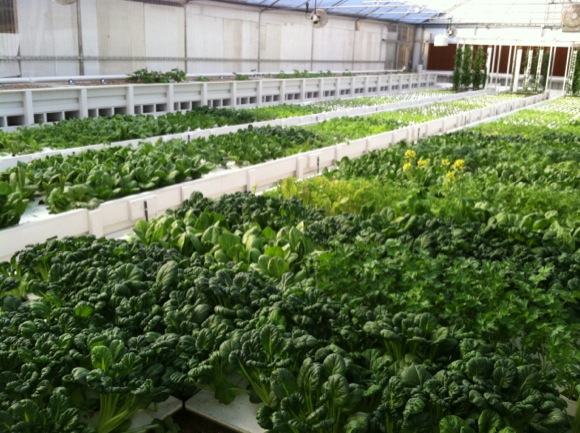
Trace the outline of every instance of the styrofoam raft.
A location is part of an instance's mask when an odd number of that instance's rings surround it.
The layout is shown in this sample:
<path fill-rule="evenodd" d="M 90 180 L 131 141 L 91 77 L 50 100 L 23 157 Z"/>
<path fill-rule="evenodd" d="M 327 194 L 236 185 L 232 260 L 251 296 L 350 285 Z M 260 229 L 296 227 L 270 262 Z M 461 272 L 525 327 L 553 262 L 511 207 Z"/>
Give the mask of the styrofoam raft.
<path fill-rule="evenodd" d="M 263 433 L 267 431 L 259 426 L 256 419 L 256 413 L 260 405 L 251 403 L 247 395 L 238 395 L 231 404 L 226 405 L 217 401 L 211 392 L 205 391 L 201 391 L 185 402 L 185 409 L 216 423 L 241 433 Z"/>

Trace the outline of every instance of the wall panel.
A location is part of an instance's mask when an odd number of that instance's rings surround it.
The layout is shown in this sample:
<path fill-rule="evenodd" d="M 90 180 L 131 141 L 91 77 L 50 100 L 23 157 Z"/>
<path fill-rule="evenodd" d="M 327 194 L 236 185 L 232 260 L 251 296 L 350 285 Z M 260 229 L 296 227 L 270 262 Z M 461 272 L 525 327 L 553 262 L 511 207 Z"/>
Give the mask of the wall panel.
<path fill-rule="evenodd" d="M 201 74 L 238 72 L 248 74 L 255 70 L 270 72 L 301 70 L 376 70 L 385 67 L 392 68 L 401 63 L 396 33 L 404 26 L 388 25 L 377 21 L 356 19 L 331 15 L 326 27 L 315 29 L 305 13 L 207 1 L 183 2 L 124 0 L 80 0 L 71 5 L 61 5 L 52 1 L 17 0 L 18 33 L 9 37 L 0 37 L 0 47 L 3 55 L 22 56 L 22 70 L 18 69 L 18 61 L 5 60 L 0 67 L 0 76 L 106 75 L 127 74 L 142 68 L 165 71 L 175 68 L 185 69 L 189 73 Z"/>
<path fill-rule="evenodd" d="M 146 5 L 143 9 L 144 17 L 144 34 L 143 34 L 145 53 L 146 57 L 184 57 L 185 36 L 184 17 L 184 9 L 181 7 L 171 7 L 159 5 Z M 170 61 L 148 61 L 147 66 L 153 70 L 169 70 L 173 68 L 185 69 L 185 61 L 172 60 Z"/>

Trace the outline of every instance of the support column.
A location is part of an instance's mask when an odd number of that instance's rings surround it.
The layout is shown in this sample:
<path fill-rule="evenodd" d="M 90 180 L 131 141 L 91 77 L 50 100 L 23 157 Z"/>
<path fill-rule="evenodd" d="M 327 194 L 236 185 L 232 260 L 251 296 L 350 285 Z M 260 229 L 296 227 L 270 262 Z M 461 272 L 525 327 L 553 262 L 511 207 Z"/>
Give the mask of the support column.
<path fill-rule="evenodd" d="M 492 85 L 494 84 L 494 76 L 493 76 L 496 63 L 496 47 L 494 44 L 491 48 L 491 66 L 489 76 L 489 84 Z"/>
<path fill-rule="evenodd" d="M 80 117 L 81 119 L 89 117 L 88 116 L 88 92 L 86 87 L 82 87 L 80 88 L 79 99 Z"/>
<path fill-rule="evenodd" d="M 24 93 L 23 107 L 24 109 L 24 119 L 25 125 L 30 125 L 34 124 L 34 116 L 33 103 L 32 90 L 25 90 Z"/>
<path fill-rule="evenodd" d="M 207 106 L 208 104 L 208 84 L 209 83 L 206 82 L 202 83 L 201 96 L 201 101 L 200 101 L 202 106 Z"/>
<path fill-rule="evenodd" d="M 237 107 L 238 103 L 237 102 L 237 83 L 238 82 L 234 81 L 231 83 L 230 96 L 230 102 L 231 100 L 230 106 L 235 107 Z"/>
<path fill-rule="evenodd" d="M 512 86 L 511 91 L 512 89 L 512 92 L 518 91 L 517 90 L 519 86 L 519 81 L 520 71 L 522 59 L 523 50 L 522 48 L 518 48 L 516 53 L 515 62 L 515 63 Z"/>
<path fill-rule="evenodd" d="M 506 78 L 505 85 L 506 87 L 511 86 L 511 79 L 510 79 L 512 71 L 512 58 L 514 46 L 510 44 L 508 55 L 508 62 L 506 68 Z"/>
<path fill-rule="evenodd" d="M 500 76 L 499 78 L 500 69 L 501 57 L 503 46 L 501 45 L 499 45 L 499 47 L 497 51 L 496 72 L 496 85 L 499 85 L 500 83 Z"/>
<path fill-rule="evenodd" d="M 555 55 L 555 47 L 551 45 L 549 53 L 549 60 L 547 69 L 546 74 L 545 90 L 551 91 L 551 88 L 553 72 L 554 59 Z"/>
<path fill-rule="evenodd" d="M 126 113 L 132 115 L 136 114 L 135 113 L 135 106 L 134 89 L 133 85 L 131 85 L 127 87 L 126 98 Z"/>
<path fill-rule="evenodd" d="M 572 54 L 573 50 L 572 45 L 570 45 L 567 50 L 567 54 L 565 71 L 564 82 L 564 87 L 563 91 L 567 94 L 571 83 L 570 68 L 571 70 L 571 61 L 573 57 Z"/>
<path fill-rule="evenodd" d="M 422 67 L 425 65 L 421 64 L 422 60 L 423 43 L 424 29 L 423 27 L 418 27 L 415 31 L 415 37 L 413 46 L 412 57 L 412 70 L 418 71 L 418 66 L 420 63 Z"/>
<path fill-rule="evenodd" d="M 83 36 L 82 27 L 82 22 L 81 9 L 80 1 L 77 1 L 76 4 L 77 29 L 78 54 L 79 62 L 79 75 L 85 75 L 84 60 Z"/>

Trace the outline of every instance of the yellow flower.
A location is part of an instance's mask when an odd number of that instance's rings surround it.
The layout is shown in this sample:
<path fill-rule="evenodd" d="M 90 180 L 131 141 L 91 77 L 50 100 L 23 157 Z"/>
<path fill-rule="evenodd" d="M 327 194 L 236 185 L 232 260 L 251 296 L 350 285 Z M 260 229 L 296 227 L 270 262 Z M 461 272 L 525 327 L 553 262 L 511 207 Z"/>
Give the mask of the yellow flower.
<path fill-rule="evenodd" d="M 424 168 L 428 166 L 428 161 L 423 159 L 419 159 L 421 160 L 418 160 L 417 164 L 419 168 Z"/>
<path fill-rule="evenodd" d="M 446 167 L 450 165 L 451 164 L 449 160 L 449 159 L 446 158 L 441 161 L 441 165 L 442 167 Z"/>
<path fill-rule="evenodd" d="M 407 159 L 414 159 L 416 156 L 416 152 L 410 149 L 405 152 L 404 157 Z"/>
<path fill-rule="evenodd" d="M 464 169 L 465 165 L 465 161 L 463 159 L 459 159 L 455 161 L 453 165 L 453 169 L 457 170 L 461 170 Z"/>
<path fill-rule="evenodd" d="M 450 171 L 446 173 L 445 177 L 447 181 L 452 182 L 455 180 L 455 173 L 454 171 Z"/>
<path fill-rule="evenodd" d="M 405 163 L 403 166 L 403 170 L 404 172 L 408 171 L 411 167 L 411 164 L 409 163 Z"/>

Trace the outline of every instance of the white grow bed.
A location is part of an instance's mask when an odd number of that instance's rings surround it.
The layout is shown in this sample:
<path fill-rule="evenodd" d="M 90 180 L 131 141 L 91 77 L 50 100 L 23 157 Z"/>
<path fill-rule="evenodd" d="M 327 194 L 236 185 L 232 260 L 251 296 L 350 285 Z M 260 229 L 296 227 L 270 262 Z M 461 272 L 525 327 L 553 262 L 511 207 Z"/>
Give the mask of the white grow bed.
<path fill-rule="evenodd" d="M 415 100 L 407 100 L 391 103 L 371 106 L 357 107 L 337 110 L 308 115 L 269 120 L 248 124 L 230 125 L 207 129 L 198 129 L 193 131 L 138 139 L 125 140 L 108 144 L 98 144 L 66 149 L 45 149 L 40 152 L 21 155 L 0 155 L 0 171 L 6 170 L 17 165 L 18 162 L 26 163 L 33 160 L 55 155 L 72 155 L 89 150 L 96 150 L 106 147 L 114 146 L 135 147 L 144 142 L 156 143 L 160 139 L 166 141 L 173 139 L 182 139 L 187 141 L 198 138 L 206 138 L 213 135 L 223 135 L 245 129 L 251 125 L 256 128 L 267 126 L 301 126 L 313 124 L 339 117 L 353 117 L 412 108 L 417 108 L 434 103 L 449 102 L 489 93 L 489 89 L 442 96 L 429 97 Z"/>
<path fill-rule="evenodd" d="M 389 147 L 402 140 L 410 141 L 447 132 L 454 129 L 540 102 L 547 98 L 546 94 L 514 100 L 421 124 L 414 125 L 354 141 L 347 144 L 340 144 L 252 166 L 209 175 L 200 179 L 106 202 L 94 210 L 80 209 L 49 216 L 44 219 L 0 230 L 0 261 L 10 259 L 14 253 L 22 249 L 27 245 L 43 242 L 52 237 L 76 236 L 91 234 L 97 236 L 119 236 L 131 230 L 136 221 L 145 218 L 147 209 L 147 216 L 152 218 L 163 213 L 168 209 L 175 209 L 194 192 L 198 191 L 209 197 L 215 197 L 239 191 L 261 191 L 281 180 L 291 176 L 301 179 L 333 165 L 344 157 L 356 158 L 371 150 Z"/>

